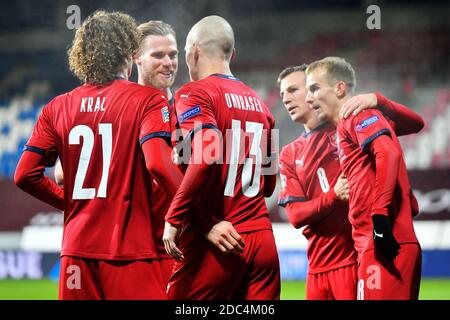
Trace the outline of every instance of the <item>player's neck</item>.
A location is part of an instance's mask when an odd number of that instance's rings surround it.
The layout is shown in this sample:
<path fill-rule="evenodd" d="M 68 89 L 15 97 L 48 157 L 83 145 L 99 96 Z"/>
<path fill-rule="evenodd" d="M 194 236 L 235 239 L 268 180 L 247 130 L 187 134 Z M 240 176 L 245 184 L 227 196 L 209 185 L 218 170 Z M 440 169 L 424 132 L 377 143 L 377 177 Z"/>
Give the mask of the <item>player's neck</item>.
<path fill-rule="evenodd" d="M 203 61 L 199 71 L 199 79 L 202 79 L 207 77 L 213 74 L 221 74 L 233 76 L 233 75 L 230 69 L 229 64 L 227 61 L 221 60 L 210 59 Z"/>
<path fill-rule="evenodd" d="M 143 86 L 147 85 L 144 83 L 146 82 L 144 78 L 144 76 L 142 72 L 138 72 L 138 84 L 141 85 L 145 85 Z"/>
<path fill-rule="evenodd" d="M 323 122 L 318 119 L 317 116 L 313 115 L 315 116 L 311 116 L 304 124 L 305 131 L 308 132 L 315 129 L 323 123 Z"/>
<path fill-rule="evenodd" d="M 123 70 L 117 74 L 116 77 L 116 78 L 121 79 L 128 80 L 128 72 L 127 70 Z"/>
<path fill-rule="evenodd" d="M 334 113 L 332 117 L 332 122 L 336 125 L 338 124 L 341 119 L 340 116 L 340 111 L 345 103 L 345 102 L 351 98 L 351 95 L 345 95 L 344 97 L 340 99 L 338 103 L 338 107 L 334 109 Z"/>
<path fill-rule="evenodd" d="M 127 60 L 127 61 L 122 69 L 116 74 L 116 78 L 121 79 L 128 80 L 131 75 L 132 69 L 132 60 Z"/>

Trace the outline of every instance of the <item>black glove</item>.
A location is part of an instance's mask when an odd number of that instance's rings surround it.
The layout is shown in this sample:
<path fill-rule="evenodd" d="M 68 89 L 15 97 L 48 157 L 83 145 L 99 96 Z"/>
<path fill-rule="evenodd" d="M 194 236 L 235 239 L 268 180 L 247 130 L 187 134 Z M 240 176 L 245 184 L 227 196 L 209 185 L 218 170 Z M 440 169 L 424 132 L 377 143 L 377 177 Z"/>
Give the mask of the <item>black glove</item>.
<path fill-rule="evenodd" d="M 400 247 L 398 243 L 394 237 L 392 233 L 392 228 L 389 220 L 387 216 L 376 214 L 372 215 L 373 227 L 373 234 L 375 246 L 375 249 L 379 251 L 386 259 L 391 261 L 395 259 L 399 252 Z"/>

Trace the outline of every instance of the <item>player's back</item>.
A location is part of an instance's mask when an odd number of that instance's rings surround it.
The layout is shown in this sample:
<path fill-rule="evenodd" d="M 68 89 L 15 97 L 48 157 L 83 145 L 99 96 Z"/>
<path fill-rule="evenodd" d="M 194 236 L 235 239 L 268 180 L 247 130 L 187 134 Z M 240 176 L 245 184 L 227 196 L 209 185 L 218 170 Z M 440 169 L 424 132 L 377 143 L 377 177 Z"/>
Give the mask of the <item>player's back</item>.
<path fill-rule="evenodd" d="M 262 166 L 263 154 L 267 152 L 267 144 L 274 124 L 274 120 L 268 109 L 254 91 L 238 79 L 234 77 L 220 74 L 214 74 L 206 78 L 186 85 L 177 92 L 177 111 L 179 116 L 178 120 L 182 128 L 192 130 L 195 124 L 187 127 L 182 123 L 194 113 L 198 113 L 201 117 L 194 117 L 193 121 L 197 119 L 207 126 L 215 127 L 221 132 L 223 139 L 223 163 L 217 167 L 215 176 L 220 177 L 220 181 L 211 179 L 209 185 L 204 188 L 208 191 L 204 199 L 206 207 L 219 218 L 230 221 L 238 232 L 246 232 L 272 228 L 268 217 L 269 213 L 265 203 L 263 192 L 264 182 Z M 199 110 L 205 106 L 208 110 Z M 203 96 L 198 99 L 198 95 Z"/>
<path fill-rule="evenodd" d="M 155 131 L 151 124 L 141 121 L 152 112 L 160 112 L 167 102 L 155 88 L 151 90 L 125 80 L 116 80 L 103 85 L 83 85 L 68 93 L 54 99 L 48 106 L 52 109 L 58 152 L 61 158 L 64 174 L 65 224 L 62 254 L 92 258 L 129 260 L 156 257 L 152 231 L 151 184 L 140 147 L 139 134 L 149 134 Z"/>

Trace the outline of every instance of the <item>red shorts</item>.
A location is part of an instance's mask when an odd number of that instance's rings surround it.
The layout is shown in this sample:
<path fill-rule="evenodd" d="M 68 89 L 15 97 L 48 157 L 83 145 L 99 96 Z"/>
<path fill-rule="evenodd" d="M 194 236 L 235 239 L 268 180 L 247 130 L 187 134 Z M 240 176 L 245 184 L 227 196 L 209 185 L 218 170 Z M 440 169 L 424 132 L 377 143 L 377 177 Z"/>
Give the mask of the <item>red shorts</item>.
<path fill-rule="evenodd" d="M 159 260 L 161 268 L 163 278 L 165 287 L 167 287 L 168 282 L 170 277 L 172 274 L 174 264 L 176 260 L 173 258 L 160 258 Z"/>
<path fill-rule="evenodd" d="M 185 245 L 179 244 L 184 256 L 184 260 L 175 262 L 174 271 L 169 281 L 168 290 L 169 299 L 182 300 L 180 299 L 207 300 L 278 300 L 280 296 L 280 276 L 278 255 L 272 230 L 262 230 L 253 232 L 240 234 L 245 243 L 244 253 L 239 255 L 226 255 L 202 237 L 190 242 Z"/>
<path fill-rule="evenodd" d="M 388 261 L 374 250 L 368 250 L 362 254 L 360 264 L 358 268 L 358 295 L 357 293 L 358 300 L 418 300 L 421 276 L 421 262 L 422 258 L 420 245 L 416 243 L 407 243 L 405 244 L 400 244 L 400 250 L 398 255 L 394 261 Z"/>
<path fill-rule="evenodd" d="M 328 271 L 319 273 L 308 273 L 306 283 L 306 300 L 356 300 L 357 286 L 357 263 L 353 264 Z"/>
<path fill-rule="evenodd" d="M 59 288 L 59 299 L 66 300 L 79 300 L 116 299 L 159 300 L 167 300 L 163 278 L 159 261 L 150 259 L 146 260 L 128 261 L 113 261 L 92 259 L 63 256 L 61 262 Z"/>

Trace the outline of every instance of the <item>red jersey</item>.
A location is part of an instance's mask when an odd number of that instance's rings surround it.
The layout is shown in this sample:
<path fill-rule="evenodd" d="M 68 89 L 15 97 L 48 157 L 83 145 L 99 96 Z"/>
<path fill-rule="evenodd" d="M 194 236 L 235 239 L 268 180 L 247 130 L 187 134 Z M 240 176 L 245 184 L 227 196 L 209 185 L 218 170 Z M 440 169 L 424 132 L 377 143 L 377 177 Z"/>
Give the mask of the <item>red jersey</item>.
<path fill-rule="evenodd" d="M 143 142 L 155 137 L 170 138 L 169 113 L 166 97 L 158 90 L 146 87 L 124 80 L 116 80 L 102 85 L 85 84 L 65 94 L 58 96 L 45 106 L 25 149 L 42 153 L 55 148 L 60 157 L 64 173 L 64 229 L 61 255 L 100 259 L 123 260 L 157 258 L 154 238 L 151 196 L 151 181 L 140 146 Z"/>
<path fill-rule="evenodd" d="M 308 132 L 304 132 L 300 137 L 283 148 L 280 155 L 280 174 L 282 182 L 282 189 L 279 195 L 279 205 L 287 208 L 288 214 L 291 214 L 288 204 L 295 202 L 304 202 L 326 196 L 330 192 L 334 194 L 333 188 L 340 174 L 340 168 L 335 137 L 336 131 L 333 125 L 326 123 Z M 333 200 L 327 208 L 321 209 L 321 211 L 327 210 L 328 212 L 325 216 L 314 222 L 309 224 L 304 228 L 303 233 L 308 240 L 307 252 L 308 256 L 309 272 L 314 273 L 323 272 L 342 267 L 356 262 L 356 255 L 351 234 L 351 226 L 348 220 L 348 208 L 347 204 L 338 200 Z M 302 215 L 301 208 L 298 214 Z"/>
<path fill-rule="evenodd" d="M 207 211 L 215 215 L 217 219 L 226 220 L 232 223 L 237 232 L 248 232 L 272 228 L 263 193 L 264 181 L 262 173 L 262 153 L 267 151 L 267 142 L 274 124 L 274 119 L 268 109 L 254 91 L 238 79 L 234 77 L 220 74 L 214 74 L 204 79 L 186 84 L 176 92 L 175 102 L 178 122 L 182 130 L 192 137 L 200 128 L 212 128 L 220 131 L 223 138 L 222 150 L 224 157 L 224 163 L 215 165 L 215 173 L 202 187 L 205 191 L 202 195 L 201 203 Z M 181 218 L 184 208 L 182 202 L 186 201 L 187 193 L 185 198 L 177 202 L 174 211 L 170 211 L 166 220 Z"/>
<path fill-rule="evenodd" d="M 339 145 L 339 156 L 342 170 L 347 177 L 350 187 L 349 218 L 353 228 L 352 235 L 355 243 L 355 247 L 359 254 L 374 247 L 373 236 L 372 215 L 377 195 L 375 191 L 375 184 L 376 176 L 374 156 L 370 152 L 370 143 L 382 135 L 389 135 L 397 149 L 402 152 L 401 148 L 392 126 L 380 112 L 374 109 L 367 109 L 357 115 L 340 121 L 337 128 Z M 397 175 L 394 195 L 389 206 L 385 208 L 392 224 L 393 234 L 398 243 L 418 243 L 412 224 L 411 191 L 405 163 L 402 157 L 398 172 L 392 173 Z"/>
<path fill-rule="evenodd" d="M 165 222 L 164 218 L 169 208 L 172 198 L 168 197 L 166 192 L 157 184 L 156 180 L 152 179 L 152 185 L 153 189 L 152 202 L 153 215 L 155 218 L 154 224 L 154 228 L 157 246 L 157 251 L 160 258 L 166 258 L 164 259 L 173 258 L 166 251 L 162 239 L 164 231 Z M 174 134 L 178 127 L 176 114 L 174 108 L 174 98 L 172 95 L 172 99 L 169 101 L 170 125 L 170 131 L 172 135 L 171 144 L 172 147 L 175 147 L 176 143 Z"/>

